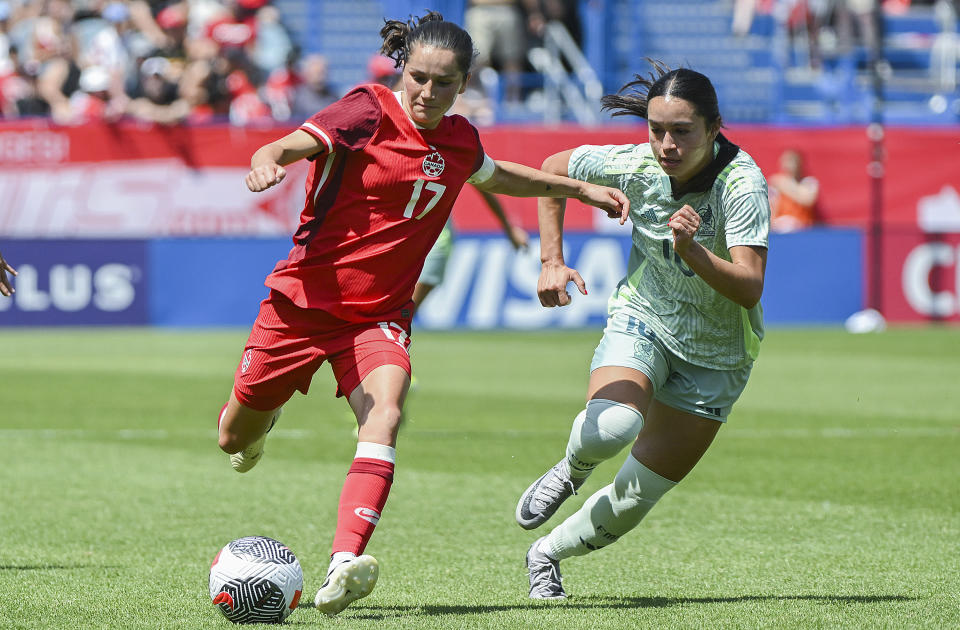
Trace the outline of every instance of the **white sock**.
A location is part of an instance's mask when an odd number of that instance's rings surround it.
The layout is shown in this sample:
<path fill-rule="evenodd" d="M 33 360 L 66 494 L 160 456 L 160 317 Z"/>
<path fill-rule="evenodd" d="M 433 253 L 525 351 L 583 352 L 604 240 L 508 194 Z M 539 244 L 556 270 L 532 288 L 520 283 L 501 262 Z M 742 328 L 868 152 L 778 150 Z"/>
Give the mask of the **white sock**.
<path fill-rule="evenodd" d="M 660 498 L 677 484 L 648 469 L 630 454 L 617 474 L 613 483 L 601 489 L 588 499 L 578 511 L 569 517 L 548 535 L 541 544 L 547 543 L 550 557 L 560 560 L 572 556 L 583 555 L 612 543 L 637 526 Z"/>

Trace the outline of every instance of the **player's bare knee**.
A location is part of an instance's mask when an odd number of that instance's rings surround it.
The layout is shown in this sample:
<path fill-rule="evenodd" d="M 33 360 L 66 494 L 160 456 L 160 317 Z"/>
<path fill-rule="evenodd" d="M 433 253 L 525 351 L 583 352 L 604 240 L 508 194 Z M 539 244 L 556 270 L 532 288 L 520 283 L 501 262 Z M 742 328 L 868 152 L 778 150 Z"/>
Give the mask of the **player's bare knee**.
<path fill-rule="evenodd" d="M 361 439 L 365 441 L 371 441 L 379 443 L 394 444 L 402 419 L 402 410 L 396 405 L 390 404 L 388 405 L 377 405 L 372 408 L 361 421 L 359 432 Z"/>

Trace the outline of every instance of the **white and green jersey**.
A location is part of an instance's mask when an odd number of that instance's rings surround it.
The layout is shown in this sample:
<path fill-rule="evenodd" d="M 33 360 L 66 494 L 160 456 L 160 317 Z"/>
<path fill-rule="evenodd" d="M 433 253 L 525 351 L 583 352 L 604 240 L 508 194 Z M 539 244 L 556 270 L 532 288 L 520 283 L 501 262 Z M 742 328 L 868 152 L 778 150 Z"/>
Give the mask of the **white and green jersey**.
<path fill-rule="evenodd" d="M 634 145 L 580 146 L 571 155 L 568 168 L 569 177 L 621 189 L 630 199 L 633 243 L 626 276 L 618 285 L 608 303 L 609 313 L 624 310 L 646 324 L 673 353 L 690 363 L 714 369 L 735 369 L 749 364 L 756 358 L 763 335 L 762 310 L 760 303 L 748 310 L 721 295 L 687 267 L 673 249 L 673 236 L 667 222 L 674 212 L 688 204 L 700 215 L 701 225 L 695 237 L 699 243 L 722 259 L 730 260 L 729 248 L 736 246 L 767 246 L 770 216 L 765 178 L 751 157 L 741 150 L 704 192 L 690 192 L 674 200 L 670 180 L 655 158 L 649 144 Z M 716 142 L 714 154 L 720 150 Z"/>

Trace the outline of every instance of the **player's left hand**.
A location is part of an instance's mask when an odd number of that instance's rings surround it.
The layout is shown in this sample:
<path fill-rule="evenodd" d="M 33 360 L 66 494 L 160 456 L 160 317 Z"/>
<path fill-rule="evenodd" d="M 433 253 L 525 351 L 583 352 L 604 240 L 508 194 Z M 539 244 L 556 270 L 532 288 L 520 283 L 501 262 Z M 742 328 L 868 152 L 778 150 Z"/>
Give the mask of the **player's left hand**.
<path fill-rule="evenodd" d="M 573 282 L 581 294 L 588 295 L 584 280 L 576 270 L 567 266 L 563 263 L 558 261 L 548 261 L 543 263 L 538 281 L 538 296 L 543 307 L 567 306 L 571 301 L 571 296 L 567 289 L 568 283 Z"/>
<path fill-rule="evenodd" d="M 11 296 L 15 291 L 7 275 L 7 272 L 13 276 L 17 276 L 17 271 L 3 259 L 2 254 L 0 254 L 0 295 L 7 297 Z"/>
<path fill-rule="evenodd" d="M 629 214 L 630 202 L 626 195 L 621 191 L 617 189 L 587 183 L 579 200 L 604 210 L 609 218 L 618 218 L 621 225 L 625 224 Z"/>
<path fill-rule="evenodd" d="M 694 237 L 700 226 L 701 221 L 700 217 L 693 209 L 690 205 L 685 205 L 675 212 L 668 221 L 668 226 L 672 229 L 674 251 L 680 254 L 684 253 L 694 242 Z"/>

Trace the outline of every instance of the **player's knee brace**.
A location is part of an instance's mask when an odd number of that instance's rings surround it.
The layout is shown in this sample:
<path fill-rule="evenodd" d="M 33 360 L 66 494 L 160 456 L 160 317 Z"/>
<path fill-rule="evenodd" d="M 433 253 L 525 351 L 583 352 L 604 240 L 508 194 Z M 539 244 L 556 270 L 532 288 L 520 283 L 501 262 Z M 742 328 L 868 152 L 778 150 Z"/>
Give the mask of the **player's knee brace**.
<path fill-rule="evenodd" d="M 627 445 L 632 443 L 643 426 L 643 417 L 640 412 L 626 404 L 604 399 L 594 399 L 587 402 L 585 410 L 578 415 L 574 422 L 567 448 L 567 457 L 574 476 L 586 476 L 597 464 L 614 456 Z"/>

